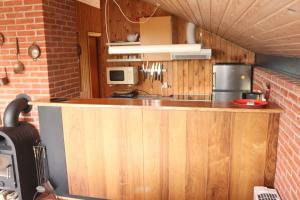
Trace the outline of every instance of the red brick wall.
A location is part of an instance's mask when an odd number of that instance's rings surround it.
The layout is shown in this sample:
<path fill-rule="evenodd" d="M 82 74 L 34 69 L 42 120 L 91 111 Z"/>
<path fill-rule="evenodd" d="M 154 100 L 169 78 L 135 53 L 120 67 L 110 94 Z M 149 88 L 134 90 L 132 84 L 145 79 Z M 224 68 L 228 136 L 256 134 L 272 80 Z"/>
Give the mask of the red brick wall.
<path fill-rule="evenodd" d="M 73 0 L 44 0 L 44 18 L 45 26 L 46 46 L 48 69 L 50 92 L 51 97 L 79 97 L 80 95 L 79 59 L 77 55 L 77 38 L 76 15 L 76 2 Z"/>
<path fill-rule="evenodd" d="M 78 59 L 76 53 L 76 32 L 75 17 L 76 13 L 75 8 L 75 1 L 71 0 L 0 0 L 0 31 L 6 36 L 6 42 L 0 49 L 0 77 L 5 76 L 4 67 L 6 67 L 10 83 L 5 86 L 0 86 L 0 115 L 2 119 L 4 109 L 9 101 L 11 101 L 18 93 L 27 93 L 34 99 L 53 97 L 72 97 L 79 96 L 79 89 L 80 85 L 78 68 Z M 21 53 L 20 59 L 25 65 L 26 69 L 23 74 L 14 74 L 13 69 L 16 63 L 16 46 L 15 41 L 17 36 L 19 38 Z M 27 49 L 34 41 L 42 48 L 42 55 L 37 61 L 33 61 L 27 54 Z M 25 117 L 26 121 L 31 121 L 37 124 L 37 113 L 35 109 L 31 114 Z"/>
<path fill-rule="evenodd" d="M 254 89 L 262 89 L 262 86 L 266 83 L 271 83 L 271 101 L 273 101 L 280 105 L 284 110 L 284 112 L 281 116 L 280 123 L 280 128 L 278 146 L 277 163 L 275 185 L 276 189 L 278 189 L 283 200 L 300 200 L 300 81 L 278 73 L 262 68 L 257 67 L 254 71 Z"/>
<path fill-rule="evenodd" d="M 27 0 L 19 0 L 9 1 L 5 0 L 0 2 L 0 31 L 4 34 L 6 42 L 0 49 L 0 75 L 1 77 L 5 76 L 4 67 L 6 67 L 10 83 L 5 86 L 0 86 L 0 114 L 2 119 L 4 109 L 9 101 L 15 98 L 16 95 L 20 93 L 27 93 L 34 99 L 45 97 L 49 96 L 48 76 L 47 67 L 47 61 L 45 53 L 45 39 L 43 17 L 42 0 L 29 1 Z M 16 37 L 19 38 L 21 57 L 20 55 L 20 60 L 25 64 L 26 68 L 25 72 L 22 74 L 14 74 L 13 68 L 16 64 Z M 41 57 L 38 61 L 33 61 L 27 54 L 27 49 L 35 40 L 41 48 L 43 53 Z M 25 118 L 30 121 L 37 121 L 37 114 L 35 110 L 30 115 Z"/>

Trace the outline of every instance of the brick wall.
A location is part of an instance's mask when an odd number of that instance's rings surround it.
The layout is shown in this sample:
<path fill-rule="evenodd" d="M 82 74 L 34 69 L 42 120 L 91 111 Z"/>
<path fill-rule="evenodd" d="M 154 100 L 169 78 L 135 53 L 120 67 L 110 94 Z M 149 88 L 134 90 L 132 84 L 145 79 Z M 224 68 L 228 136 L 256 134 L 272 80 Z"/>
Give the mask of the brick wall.
<path fill-rule="evenodd" d="M 261 89 L 265 83 L 271 83 L 271 101 L 275 102 L 281 106 L 284 110 L 284 112 L 281 116 L 278 146 L 277 163 L 275 185 L 276 189 L 278 189 L 283 200 L 300 200 L 300 81 L 278 73 L 263 68 L 257 67 L 254 71 L 254 89 Z"/>
<path fill-rule="evenodd" d="M 34 99 L 53 97 L 72 97 L 79 96 L 79 86 L 78 59 L 76 53 L 76 32 L 75 17 L 76 13 L 75 8 L 75 1 L 71 0 L 65 0 L 63 1 L 57 0 L 0 0 L 0 31 L 6 36 L 6 42 L 0 49 L 0 77 L 5 76 L 4 67 L 6 67 L 8 76 L 10 83 L 5 86 L 0 86 L 0 116 L 2 117 L 4 109 L 9 101 L 11 101 L 18 93 L 27 93 Z M 16 37 L 19 38 L 21 54 L 20 59 L 25 65 L 26 69 L 23 74 L 14 74 L 13 69 L 16 63 Z M 33 61 L 27 54 L 27 49 L 34 41 L 41 47 L 42 55 L 37 61 Z M 25 120 L 33 122 L 37 124 L 37 113 L 35 109 L 29 116 L 24 116 Z"/>
<path fill-rule="evenodd" d="M 16 95 L 20 93 L 27 93 L 34 99 L 48 97 L 49 95 L 48 75 L 47 68 L 47 61 L 45 53 L 46 44 L 45 43 L 45 37 L 43 19 L 43 13 L 42 0 L 29 1 L 25 0 L 19 0 L 9 1 L 5 0 L 0 2 L 0 31 L 4 34 L 6 42 L 0 49 L 0 75 L 1 77 L 5 76 L 4 67 L 6 67 L 10 83 L 5 86 L 0 86 L 0 114 L 2 119 L 4 109 L 9 101 L 15 98 Z M 14 74 L 13 69 L 16 64 L 16 37 L 19 38 L 21 57 L 20 55 L 20 60 L 25 64 L 26 68 L 25 72 L 22 74 Z M 38 61 L 33 61 L 27 54 L 27 49 L 35 40 L 41 48 L 43 53 L 41 57 Z M 37 121 L 37 114 L 35 110 L 30 115 L 26 116 L 26 121 Z"/>
<path fill-rule="evenodd" d="M 76 4 L 75 0 L 44 0 L 44 16 L 45 28 L 46 46 L 48 69 L 50 92 L 51 97 L 79 97 L 80 94 L 79 59 L 77 55 L 77 37 L 76 14 Z"/>

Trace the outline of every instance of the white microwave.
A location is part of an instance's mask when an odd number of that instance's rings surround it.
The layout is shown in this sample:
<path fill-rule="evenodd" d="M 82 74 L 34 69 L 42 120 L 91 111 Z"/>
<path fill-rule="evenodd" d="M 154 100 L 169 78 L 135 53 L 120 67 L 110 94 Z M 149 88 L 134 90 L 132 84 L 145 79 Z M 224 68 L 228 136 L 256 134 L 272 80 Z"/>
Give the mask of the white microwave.
<path fill-rule="evenodd" d="M 138 83 L 138 67 L 135 67 L 129 66 L 127 67 L 108 67 L 107 70 L 107 84 L 111 85 L 116 84 L 124 84 L 133 85 Z"/>

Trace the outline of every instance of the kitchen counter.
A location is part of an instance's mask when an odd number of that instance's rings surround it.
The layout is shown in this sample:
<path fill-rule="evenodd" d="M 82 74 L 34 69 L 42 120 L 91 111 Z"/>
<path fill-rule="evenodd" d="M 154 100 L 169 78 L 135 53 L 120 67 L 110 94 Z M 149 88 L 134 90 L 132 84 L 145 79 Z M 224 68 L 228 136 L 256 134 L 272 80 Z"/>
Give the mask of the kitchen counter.
<path fill-rule="evenodd" d="M 105 98 L 101 99 L 71 99 L 64 102 L 51 102 L 47 100 L 40 100 L 31 102 L 32 106 L 38 106 L 41 138 L 47 149 L 47 154 L 51 179 L 56 186 L 57 195 L 71 195 L 104 199 L 210 199 L 231 200 L 240 199 L 249 200 L 253 199 L 253 187 L 257 185 L 273 187 L 275 175 L 278 133 L 278 127 L 281 109 L 275 104 L 271 103 L 266 108 L 256 109 L 239 108 L 229 102 L 199 101 L 190 101 L 165 98 L 156 99 L 152 98 L 124 99 Z"/>
<path fill-rule="evenodd" d="M 81 107 L 140 107 L 157 108 L 166 109 L 187 110 L 210 111 L 218 111 L 241 112 L 246 112 L 279 113 L 283 110 L 277 105 L 273 103 L 269 103 L 266 107 L 257 109 L 240 107 L 235 105 L 230 102 L 199 101 L 176 100 L 170 99 L 163 99 L 143 98 L 135 99 L 113 98 L 102 98 L 100 99 L 72 99 L 62 102 L 50 102 L 50 100 L 39 100 L 30 102 L 31 105 L 38 106 L 43 106 Z"/>

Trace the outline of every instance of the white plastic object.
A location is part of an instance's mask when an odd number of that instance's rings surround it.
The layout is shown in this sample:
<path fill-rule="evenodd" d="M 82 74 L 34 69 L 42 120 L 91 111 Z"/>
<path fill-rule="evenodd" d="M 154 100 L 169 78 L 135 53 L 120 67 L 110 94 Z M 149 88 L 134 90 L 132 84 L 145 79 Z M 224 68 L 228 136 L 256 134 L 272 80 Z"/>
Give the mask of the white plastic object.
<path fill-rule="evenodd" d="M 109 46 L 108 50 L 109 54 L 130 54 L 155 53 L 197 53 L 201 52 L 201 44 L 170 44 L 168 45 L 142 45 L 122 46 Z"/>
<path fill-rule="evenodd" d="M 196 42 L 195 34 L 196 26 L 194 23 L 188 22 L 186 27 L 186 31 L 187 43 L 190 44 L 195 44 Z"/>
<path fill-rule="evenodd" d="M 271 189 L 266 187 L 260 186 L 255 186 L 254 189 L 254 193 L 253 200 L 281 200 L 280 196 L 279 195 L 276 190 L 277 189 Z"/>
<path fill-rule="evenodd" d="M 127 39 L 128 42 L 136 42 L 138 38 L 139 34 L 137 33 L 133 34 L 128 34 Z"/>
<path fill-rule="evenodd" d="M 37 186 L 36 189 L 36 191 L 40 193 L 44 193 L 46 191 L 45 187 L 41 186 Z"/>
<path fill-rule="evenodd" d="M 211 59 L 212 55 L 212 49 L 202 49 L 198 52 L 186 53 L 172 53 L 171 56 L 171 60 L 193 60 L 197 59 L 195 60 L 206 59 Z"/>

